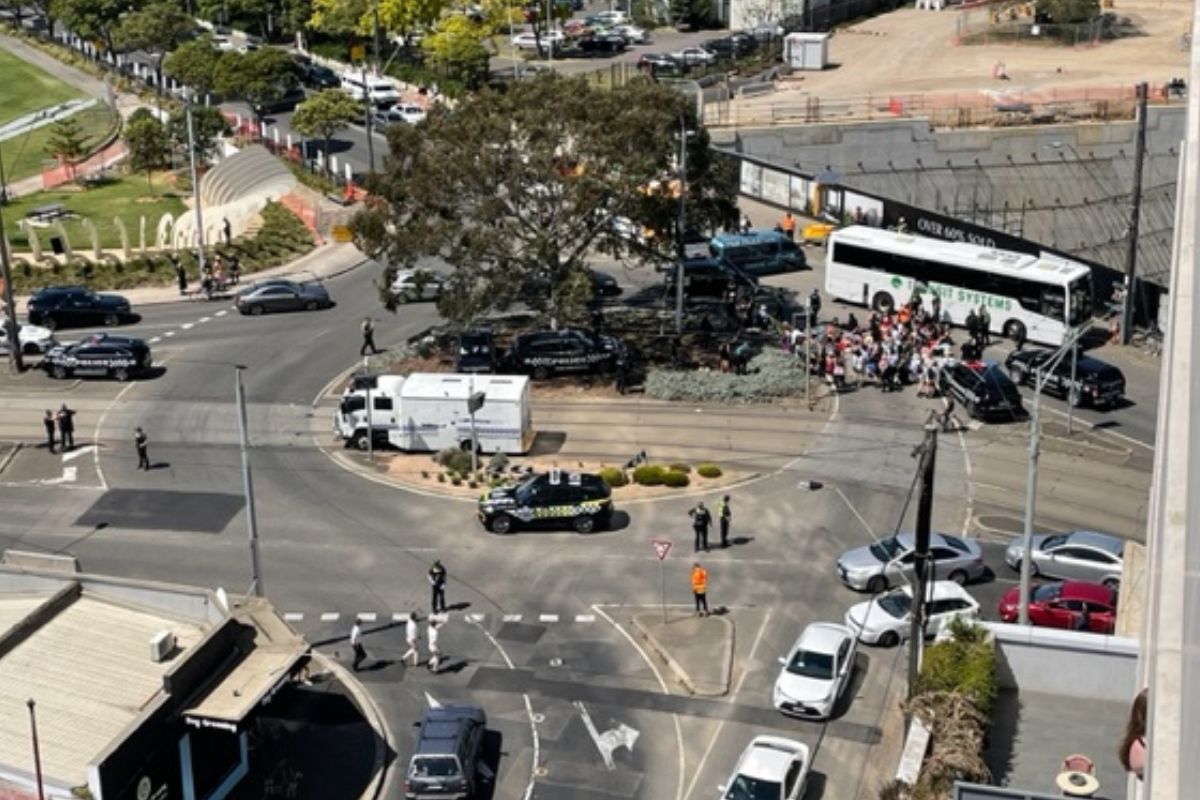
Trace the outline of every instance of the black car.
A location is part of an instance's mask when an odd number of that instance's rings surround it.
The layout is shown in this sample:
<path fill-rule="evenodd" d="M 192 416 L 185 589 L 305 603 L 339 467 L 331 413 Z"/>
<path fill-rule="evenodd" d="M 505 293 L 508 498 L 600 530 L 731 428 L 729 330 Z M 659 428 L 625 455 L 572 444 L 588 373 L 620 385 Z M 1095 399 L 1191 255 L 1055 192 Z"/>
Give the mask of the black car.
<path fill-rule="evenodd" d="M 1045 372 L 1056 351 L 1040 349 L 1023 349 L 1012 352 L 1004 362 L 1009 375 L 1015 383 L 1036 387 L 1039 369 L 1043 370 L 1044 390 L 1065 399 L 1075 407 L 1086 405 L 1102 407 L 1112 407 L 1123 400 L 1126 379 L 1120 369 L 1099 359 L 1080 353 L 1076 354 L 1075 373 L 1075 384 L 1071 383 L 1072 357 L 1069 353 L 1060 358 L 1049 372 Z"/>
<path fill-rule="evenodd" d="M 479 500 L 478 511 L 480 520 L 488 530 L 500 534 L 510 533 L 517 527 L 569 527 L 579 533 L 589 533 L 608 524 L 612 513 L 611 489 L 598 475 L 583 473 L 567 473 L 552 469 L 551 472 L 533 475 L 517 485 L 493 488 Z"/>
<path fill-rule="evenodd" d="M 625 355 L 624 345 L 617 339 L 604 335 L 594 335 L 578 329 L 563 329 L 523 334 L 516 338 L 507 356 L 508 366 L 519 374 L 529 374 L 536 380 L 541 380 L 556 374 L 610 372 Z"/>
<path fill-rule="evenodd" d="M 111 377 L 123 382 L 146 372 L 152 365 L 151 350 L 144 341 L 130 337 L 99 334 L 74 344 L 57 346 L 51 349 L 42 360 L 41 365 L 52 377 L 62 379 L 77 376 Z"/>
<path fill-rule="evenodd" d="M 684 259 L 682 263 L 684 280 L 684 297 L 688 303 L 725 302 L 740 291 L 756 292 L 758 283 L 757 279 L 747 274 L 728 262 L 706 257 Z M 666 285 L 669 293 L 673 293 L 677 277 L 678 263 L 665 272 Z"/>
<path fill-rule="evenodd" d="M 739 56 L 739 47 L 737 41 L 729 37 L 723 37 L 725 38 L 713 39 L 701 42 L 699 46 L 703 49 L 715 55 L 720 60 L 732 60 Z"/>
<path fill-rule="evenodd" d="M 596 297 L 612 297 L 619 296 L 623 291 L 615 278 L 611 275 L 607 273 L 595 270 L 589 270 L 589 274 L 593 289 L 593 295 Z"/>
<path fill-rule="evenodd" d="M 305 86 L 318 90 L 332 88 L 339 88 L 340 80 L 335 72 L 327 67 L 311 62 L 300 63 L 300 80 Z"/>
<path fill-rule="evenodd" d="M 425 710 L 420 722 L 416 744 L 405 777 L 404 792 L 406 798 L 468 798 L 476 796 L 477 778 L 487 720 L 485 711 L 480 707 L 464 705 L 446 705 Z"/>
<path fill-rule="evenodd" d="M 133 319 L 130 302 L 122 296 L 113 294 L 97 294 L 82 286 L 60 286 L 38 289 L 29 299 L 27 308 L 29 323 L 53 330 L 61 327 L 98 325 L 115 326 Z"/>
<path fill-rule="evenodd" d="M 492 330 L 487 328 L 481 328 L 464 331 L 460 336 L 456 360 L 456 373 L 490 373 L 496 370 L 498 360 Z"/>
<path fill-rule="evenodd" d="M 670 55 L 666 54 L 647 53 L 641 56 L 637 63 L 638 69 L 654 78 L 674 78 L 683 77 L 687 72 L 687 68 L 684 63 Z"/>
<path fill-rule="evenodd" d="M 997 363 L 977 361 L 954 361 L 946 364 L 939 373 L 939 387 L 942 393 L 961 403 L 970 417 L 978 419 L 1017 419 L 1024 415 L 1022 399 L 1017 387 Z"/>
<path fill-rule="evenodd" d="M 626 51 L 627 43 L 623 37 L 615 34 L 592 34 L 581 38 L 577 41 L 576 46 L 580 52 L 586 55 L 612 55 Z"/>
<path fill-rule="evenodd" d="M 255 105 L 255 109 L 260 116 L 294 111 L 299 104 L 305 101 L 307 95 L 301 87 L 291 87 L 283 90 L 270 99 L 261 102 Z"/>

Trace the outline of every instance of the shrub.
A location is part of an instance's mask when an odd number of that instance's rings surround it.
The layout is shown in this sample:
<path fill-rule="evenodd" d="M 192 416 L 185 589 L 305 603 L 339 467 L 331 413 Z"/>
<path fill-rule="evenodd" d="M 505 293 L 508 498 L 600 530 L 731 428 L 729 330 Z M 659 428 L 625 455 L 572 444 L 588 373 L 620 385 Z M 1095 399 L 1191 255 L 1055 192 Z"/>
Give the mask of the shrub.
<path fill-rule="evenodd" d="M 450 472 L 465 475 L 471 471 L 472 463 L 471 453 L 457 448 L 447 448 L 438 452 L 435 459 L 440 465 L 444 467 Z"/>
<path fill-rule="evenodd" d="M 437 476 L 438 483 L 445 483 L 446 479 L 445 473 L 439 472 Z"/>
<path fill-rule="evenodd" d="M 490 457 L 488 464 L 488 471 L 493 472 L 503 472 L 509 463 L 509 459 L 507 455 L 498 451 Z"/>
<path fill-rule="evenodd" d="M 769 349 L 750 359 L 749 374 L 740 376 L 729 373 L 653 369 L 648 373 L 645 385 L 646 396 L 669 401 L 727 403 L 766 402 L 783 397 L 802 395 L 805 390 L 806 375 L 801 363 L 793 356 L 777 349 Z"/>
<path fill-rule="evenodd" d="M 690 481 L 688 474 L 684 472 L 677 471 L 672 469 L 664 472 L 663 477 L 663 484 L 669 487 L 678 488 L 689 486 Z"/>
<path fill-rule="evenodd" d="M 633 479 L 635 483 L 645 486 L 663 485 L 664 481 L 664 476 L 668 471 L 659 465 L 645 464 L 635 468 L 633 472 Z"/>
<path fill-rule="evenodd" d="M 452 485 L 456 486 L 460 486 L 463 481 L 459 476 L 455 475 L 451 478 Z"/>
<path fill-rule="evenodd" d="M 957 621 L 951 629 L 952 638 L 932 645 L 926 649 L 917 686 L 917 692 L 957 692 L 963 694 L 983 715 L 989 713 L 997 692 L 995 648 L 993 642 L 980 633 L 983 627 Z"/>
<path fill-rule="evenodd" d="M 674 462 L 669 465 L 669 470 L 675 472 L 686 474 L 690 473 L 691 467 L 689 464 L 681 462 Z"/>
<path fill-rule="evenodd" d="M 696 472 L 702 477 L 711 479 L 720 477 L 723 473 L 720 467 L 713 463 L 702 463 L 696 467 Z"/>
<path fill-rule="evenodd" d="M 421 470 L 421 475 L 423 479 L 427 479 L 431 476 L 428 470 Z"/>
<path fill-rule="evenodd" d="M 606 467 L 599 468 L 598 473 L 599 477 L 611 488 L 617 488 L 628 484 L 628 478 L 623 470 L 618 467 Z"/>

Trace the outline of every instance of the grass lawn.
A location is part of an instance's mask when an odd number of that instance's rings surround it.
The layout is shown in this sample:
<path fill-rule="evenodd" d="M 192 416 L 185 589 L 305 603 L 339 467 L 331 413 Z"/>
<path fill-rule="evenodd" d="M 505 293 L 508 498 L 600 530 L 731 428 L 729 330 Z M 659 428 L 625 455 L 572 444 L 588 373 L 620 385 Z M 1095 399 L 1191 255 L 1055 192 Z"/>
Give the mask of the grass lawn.
<path fill-rule="evenodd" d="M 6 226 L 13 250 L 19 254 L 30 250 L 24 231 L 15 225 L 31 208 L 60 202 L 76 216 L 89 218 L 96 227 L 102 249 L 116 249 L 120 247 L 120 237 L 113 219 L 120 216 L 125 224 L 131 250 L 137 250 L 139 242 L 140 217 L 146 216 L 148 246 L 153 247 L 158 223 L 163 213 L 178 214 L 185 210 L 185 205 L 173 188 L 165 184 L 166 174 L 156 177 L 155 195 L 150 195 L 145 175 L 133 175 L 109 181 L 93 188 L 81 189 L 71 185 L 18 198 L 4 207 Z M 79 219 L 70 219 L 63 221 L 72 246 L 77 251 L 90 251 L 91 241 Z M 44 249 L 48 250 L 52 227 L 39 228 L 39 238 Z"/>
<path fill-rule="evenodd" d="M 0 49 L 0 76 L 3 76 L 4 90 L 0 95 L 0 125 L 19 117 L 79 97 L 83 94 L 40 69 Z"/>
<path fill-rule="evenodd" d="M 28 133 L 5 140 L 2 144 L 2 150 L 6 179 L 11 182 L 40 173 L 43 168 L 54 164 L 54 160 L 46 151 L 53 128 L 52 124 L 37 128 Z M 107 137 L 117 123 L 116 113 L 108 106 L 102 103 L 79 112 L 72 117 L 77 120 L 90 148 L 94 147 Z"/>

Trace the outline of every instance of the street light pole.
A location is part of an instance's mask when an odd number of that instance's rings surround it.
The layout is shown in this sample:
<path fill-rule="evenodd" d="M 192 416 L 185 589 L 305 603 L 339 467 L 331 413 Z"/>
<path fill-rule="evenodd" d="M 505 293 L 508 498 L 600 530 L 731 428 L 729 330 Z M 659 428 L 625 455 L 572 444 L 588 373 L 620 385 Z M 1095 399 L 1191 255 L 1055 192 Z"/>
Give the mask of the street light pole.
<path fill-rule="evenodd" d="M 681 335 L 683 326 L 684 292 L 684 276 L 686 212 L 687 178 L 686 174 L 687 164 L 687 142 L 686 119 L 682 112 L 678 116 L 680 123 L 679 193 L 679 199 L 676 249 L 677 253 L 675 325 L 676 333 Z"/>
<path fill-rule="evenodd" d="M 3 297 L 9 356 L 10 371 L 17 374 L 23 371 L 23 357 L 19 340 L 19 326 L 17 320 L 12 280 L 10 257 L 2 207 L 7 201 L 7 186 L 4 171 L 2 150 L 0 152 L 0 280 L 3 284 Z"/>
<path fill-rule="evenodd" d="M 197 236 L 197 261 L 199 270 L 203 276 L 206 265 L 204 248 L 205 244 L 200 187 L 197 169 L 192 108 L 193 103 L 191 90 L 186 93 L 186 101 L 185 106 L 193 197 Z"/>
<path fill-rule="evenodd" d="M 26 703 L 28 709 L 30 722 L 32 748 L 38 797 L 39 800 L 45 800 L 40 754 L 39 738 L 37 731 L 35 707 L 35 701 L 30 697 Z"/>
<path fill-rule="evenodd" d="M 243 365 L 235 365 L 235 393 L 238 410 L 240 449 L 241 453 L 243 485 L 246 509 L 247 530 L 249 542 L 251 563 L 251 582 L 250 593 L 258 597 L 263 597 L 265 593 L 262 577 L 253 487 L 248 448 L 247 417 L 245 399 L 241 376 L 242 371 L 247 368 Z"/>
<path fill-rule="evenodd" d="M 936 462 L 938 426 L 931 422 L 925 425 L 925 438 L 919 450 L 921 456 L 920 469 L 920 493 L 918 501 L 915 535 L 914 573 L 915 583 L 912 588 L 911 625 L 909 638 L 908 693 L 909 699 L 915 694 L 925 634 L 926 616 L 926 601 L 932 520 L 932 511 Z"/>

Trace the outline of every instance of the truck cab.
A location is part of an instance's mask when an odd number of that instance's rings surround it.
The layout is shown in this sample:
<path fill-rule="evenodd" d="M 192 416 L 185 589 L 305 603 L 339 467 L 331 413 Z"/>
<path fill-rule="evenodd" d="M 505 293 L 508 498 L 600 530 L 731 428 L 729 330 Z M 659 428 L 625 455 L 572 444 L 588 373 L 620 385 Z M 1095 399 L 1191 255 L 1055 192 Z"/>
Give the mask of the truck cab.
<path fill-rule="evenodd" d="M 354 376 L 351 384 L 345 391 L 335 414 L 334 429 L 339 436 L 361 450 L 368 449 L 367 430 L 372 430 L 373 442 L 376 446 L 386 445 L 388 432 L 398 425 L 399 400 L 405 376 L 361 374 Z M 369 426 L 367 409 L 368 399 L 371 406 Z"/>

